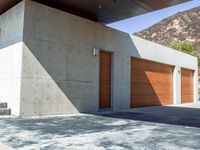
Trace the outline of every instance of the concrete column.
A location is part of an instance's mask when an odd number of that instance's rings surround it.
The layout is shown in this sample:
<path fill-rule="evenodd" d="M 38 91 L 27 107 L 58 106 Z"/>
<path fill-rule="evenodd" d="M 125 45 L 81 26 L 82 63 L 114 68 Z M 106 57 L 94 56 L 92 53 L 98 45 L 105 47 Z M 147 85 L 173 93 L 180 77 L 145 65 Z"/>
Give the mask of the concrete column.
<path fill-rule="evenodd" d="M 194 94 L 194 103 L 197 103 L 198 101 L 198 69 L 194 71 L 193 79 L 193 83 L 194 83 L 193 85 L 194 87 L 193 86 L 194 90 L 193 88 Z"/>
<path fill-rule="evenodd" d="M 173 101 L 174 105 L 182 104 L 181 103 L 181 68 L 179 66 L 175 66 L 174 68 L 173 75 Z"/>

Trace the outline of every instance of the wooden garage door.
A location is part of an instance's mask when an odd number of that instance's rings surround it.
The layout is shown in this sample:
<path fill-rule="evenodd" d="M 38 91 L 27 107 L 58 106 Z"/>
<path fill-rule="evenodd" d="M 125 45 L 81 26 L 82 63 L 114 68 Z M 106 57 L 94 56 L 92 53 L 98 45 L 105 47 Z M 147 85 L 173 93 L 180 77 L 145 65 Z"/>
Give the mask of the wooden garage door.
<path fill-rule="evenodd" d="M 182 68 L 181 71 L 181 103 L 189 103 L 193 102 L 193 71 L 191 70 Z"/>
<path fill-rule="evenodd" d="M 111 58 L 111 53 L 103 51 L 100 51 L 100 99 L 99 97 L 100 101 L 100 105 L 99 107 L 103 109 L 104 108 L 110 108 L 111 106 L 111 64 L 112 60 L 111 62 L 112 56 Z"/>
<path fill-rule="evenodd" d="M 173 70 L 172 66 L 162 64 L 154 62 L 136 58 L 131 57 L 131 107 L 142 107 L 149 106 L 162 105 L 166 105 L 173 104 L 173 78 L 172 73 L 173 75 Z"/>

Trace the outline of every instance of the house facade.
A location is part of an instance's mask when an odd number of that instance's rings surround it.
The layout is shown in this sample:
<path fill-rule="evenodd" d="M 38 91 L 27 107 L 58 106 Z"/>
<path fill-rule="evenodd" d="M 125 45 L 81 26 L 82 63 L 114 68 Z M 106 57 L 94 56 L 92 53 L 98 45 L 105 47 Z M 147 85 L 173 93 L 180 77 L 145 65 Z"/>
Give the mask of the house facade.
<path fill-rule="evenodd" d="M 0 88 L 0 100 L 7 102 L 12 114 L 19 116 L 30 116 L 51 115 L 75 113 L 94 113 L 105 110 L 116 111 L 121 111 L 133 109 L 137 107 L 142 107 L 158 105 L 177 105 L 183 103 L 194 103 L 198 101 L 198 73 L 197 58 L 145 40 L 140 38 L 108 27 L 97 22 L 32 1 L 24 0 L 19 3 L 4 13 L 0 17 Z"/>

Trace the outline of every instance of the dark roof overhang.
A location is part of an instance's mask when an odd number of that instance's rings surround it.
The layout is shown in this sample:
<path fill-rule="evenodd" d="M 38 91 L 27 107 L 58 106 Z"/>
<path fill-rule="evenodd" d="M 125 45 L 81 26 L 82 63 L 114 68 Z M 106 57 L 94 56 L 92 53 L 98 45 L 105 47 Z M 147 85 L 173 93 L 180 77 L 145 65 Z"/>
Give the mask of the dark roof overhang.
<path fill-rule="evenodd" d="M 125 19 L 135 16 L 143 14 L 157 10 L 171 6 L 186 2 L 191 0 L 32 0 L 40 3 L 57 9 L 77 15 L 94 21 L 97 22 L 105 24 L 111 23 Z M 12 7 L 21 1 L 22 0 L 0 0 L 0 14 L 4 13 L 4 12 Z"/>

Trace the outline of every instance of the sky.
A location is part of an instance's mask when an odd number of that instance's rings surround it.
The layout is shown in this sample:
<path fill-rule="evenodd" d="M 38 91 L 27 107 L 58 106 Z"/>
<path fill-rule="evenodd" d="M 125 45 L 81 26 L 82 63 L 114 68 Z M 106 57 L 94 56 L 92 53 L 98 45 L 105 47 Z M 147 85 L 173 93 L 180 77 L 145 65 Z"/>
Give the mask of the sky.
<path fill-rule="evenodd" d="M 200 6 L 200 0 L 192 0 L 192 1 L 181 4 L 163 9 L 149 13 L 142 15 L 134 17 L 117 22 L 110 24 L 107 25 L 107 26 L 123 31 L 131 34 L 137 32 L 138 32 L 151 26 L 159 22 L 165 18 L 172 15 L 195 7 Z"/>

